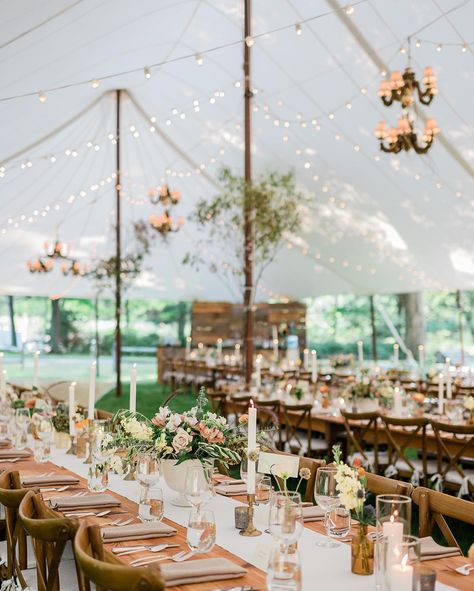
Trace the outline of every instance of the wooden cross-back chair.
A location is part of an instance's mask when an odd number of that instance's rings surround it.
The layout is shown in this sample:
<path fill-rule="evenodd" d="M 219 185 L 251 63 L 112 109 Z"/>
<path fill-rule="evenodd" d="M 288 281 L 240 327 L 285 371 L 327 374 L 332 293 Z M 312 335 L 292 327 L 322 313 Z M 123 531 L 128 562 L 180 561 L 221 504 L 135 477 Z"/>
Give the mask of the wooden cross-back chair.
<path fill-rule="evenodd" d="M 306 482 L 306 486 L 303 499 L 304 502 L 314 502 L 314 489 L 317 471 L 317 469 L 326 465 L 326 461 L 322 459 L 309 458 L 304 456 L 297 456 L 299 459 L 299 471 L 304 468 L 310 469 L 311 477 Z M 295 454 L 291 454 L 284 452 L 276 451 L 277 455 L 288 456 L 295 456 Z M 283 486 L 283 482 L 277 477 L 275 477 L 281 489 Z"/>
<path fill-rule="evenodd" d="M 231 396 L 231 404 L 235 417 L 235 421 L 237 425 L 239 420 L 240 415 L 247 414 L 250 401 L 253 398 L 249 395 L 243 395 L 245 396 L 238 395 L 234 395 L 236 396 Z"/>
<path fill-rule="evenodd" d="M 411 496 L 414 487 L 409 483 L 375 474 L 366 472 L 367 486 L 367 491 L 375 495 L 400 495 Z"/>
<path fill-rule="evenodd" d="M 474 425 L 460 425 L 435 421 L 430 421 L 435 435 L 438 453 L 437 454 L 437 472 L 440 476 L 441 482 L 452 488 L 462 488 L 464 492 L 474 493 L 474 471 L 463 469 L 461 462 L 466 455 L 468 450 L 472 450 L 474 446 Z M 450 452 L 447 446 L 448 441 L 451 447 L 456 443 L 456 452 Z"/>
<path fill-rule="evenodd" d="M 18 510 L 21 502 L 29 490 L 22 487 L 21 480 L 18 471 L 11 470 L 3 472 L 0 476 L 0 502 L 5 508 L 6 535 L 7 555 L 7 573 L 9 577 L 17 576 L 20 583 L 23 589 L 28 586 L 22 573 L 28 566 L 26 535 L 18 516 Z"/>
<path fill-rule="evenodd" d="M 30 490 L 24 497 L 19 506 L 19 518 L 24 528 L 33 540 L 37 566 L 37 591 L 60 591 L 60 574 L 59 570 L 67 543 L 73 540 L 78 527 L 78 522 L 67 518 L 47 507 L 40 494 Z M 76 569 L 77 585 L 80 591 L 88 591 L 89 587 L 78 569 Z M 67 567 L 72 566 L 72 560 L 63 562 Z M 67 586 L 71 586 L 71 581 L 68 581 Z"/>
<path fill-rule="evenodd" d="M 327 451 L 327 445 L 325 440 L 313 440 L 313 433 L 311 423 L 311 416 L 312 404 L 293 404 L 281 403 L 280 407 L 281 409 L 282 423 L 285 433 L 285 448 L 292 452 L 295 449 L 302 453 L 297 455 L 306 455 L 311 456 L 315 453 L 323 453 Z"/>
<path fill-rule="evenodd" d="M 345 410 L 341 410 L 341 416 L 343 417 L 344 427 L 347 437 L 347 457 L 353 459 L 359 457 L 364 465 L 373 467 L 373 472 L 378 473 L 380 464 L 379 459 L 378 429 L 379 413 L 375 411 L 373 412 L 349 412 Z M 369 452 L 365 447 L 368 440 L 373 446 L 373 452 Z"/>
<path fill-rule="evenodd" d="M 207 391 L 207 395 L 213 412 L 220 416 L 227 417 L 227 393 L 219 391 L 215 391 L 209 388 Z"/>
<path fill-rule="evenodd" d="M 259 400 L 256 405 L 257 409 L 257 418 L 258 426 L 260 429 L 271 433 L 271 438 L 278 449 L 281 449 L 282 441 L 280 423 L 280 400 Z"/>
<path fill-rule="evenodd" d="M 74 540 L 74 550 L 79 567 L 85 578 L 96 585 L 96 591 L 164 591 L 165 583 L 158 569 L 151 569 L 144 567 L 131 567 L 121 564 L 117 558 L 104 551 L 100 528 L 95 525 L 84 523 L 79 527 Z"/>
<path fill-rule="evenodd" d="M 461 521 L 474 527 L 474 514 L 472 502 L 430 489 L 422 487 L 418 487 L 413 492 L 412 497 L 413 501 L 419 508 L 419 537 L 431 536 L 435 524 L 438 526 L 444 538 L 450 546 L 457 547 L 461 552 L 461 549 L 454 535 L 446 522 L 446 517 Z"/>
<path fill-rule="evenodd" d="M 429 421 L 423 417 L 400 418 L 391 416 L 381 415 L 384 426 L 384 435 L 388 444 L 388 454 L 389 468 L 393 467 L 400 476 L 408 478 L 414 478 L 417 474 L 420 481 L 426 484 L 428 473 L 433 473 L 435 469 L 431 462 L 428 467 L 426 452 L 426 428 Z M 409 448 L 414 448 L 421 451 L 421 459 L 409 457 Z M 419 438 L 422 446 L 415 440 Z"/>

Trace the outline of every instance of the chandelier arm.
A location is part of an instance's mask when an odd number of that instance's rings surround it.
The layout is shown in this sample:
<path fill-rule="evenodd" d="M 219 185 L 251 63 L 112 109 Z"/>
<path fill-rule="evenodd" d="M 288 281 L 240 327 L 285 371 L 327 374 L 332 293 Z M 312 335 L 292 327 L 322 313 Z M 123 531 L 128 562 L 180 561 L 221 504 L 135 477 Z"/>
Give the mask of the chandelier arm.
<path fill-rule="evenodd" d="M 382 96 L 381 98 L 384 105 L 388 107 L 389 105 L 390 107 L 393 103 L 394 99 L 393 92 L 392 95 L 389 100 L 386 97 Z"/>

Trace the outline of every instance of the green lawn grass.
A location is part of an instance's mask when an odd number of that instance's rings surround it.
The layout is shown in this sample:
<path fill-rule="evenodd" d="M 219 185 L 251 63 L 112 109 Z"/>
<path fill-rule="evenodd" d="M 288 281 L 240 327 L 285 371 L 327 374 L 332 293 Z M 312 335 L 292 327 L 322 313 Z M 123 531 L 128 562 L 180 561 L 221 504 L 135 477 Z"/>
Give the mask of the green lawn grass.
<path fill-rule="evenodd" d="M 170 388 L 152 381 L 146 381 L 137 383 L 137 411 L 151 419 L 160 407 L 170 394 Z M 129 409 L 129 383 L 122 384 L 122 396 L 117 398 L 115 388 L 111 390 L 98 400 L 96 407 L 114 413 L 119 409 Z M 196 398 L 189 390 L 180 390 L 177 394 L 170 402 L 170 406 L 174 411 L 179 412 L 189 409 L 195 404 Z"/>

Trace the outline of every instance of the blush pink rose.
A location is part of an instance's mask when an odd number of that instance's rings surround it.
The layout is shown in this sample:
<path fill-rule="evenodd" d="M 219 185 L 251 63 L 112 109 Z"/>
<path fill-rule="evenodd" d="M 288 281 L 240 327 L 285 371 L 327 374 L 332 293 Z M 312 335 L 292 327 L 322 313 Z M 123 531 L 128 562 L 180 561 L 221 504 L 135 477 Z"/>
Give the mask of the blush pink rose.
<path fill-rule="evenodd" d="M 172 441 L 172 446 L 175 452 L 178 453 L 182 451 L 189 451 L 191 448 L 191 444 L 193 440 L 193 436 L 188 433 L 182 428 L 178 428 L 174 437 Z"/>

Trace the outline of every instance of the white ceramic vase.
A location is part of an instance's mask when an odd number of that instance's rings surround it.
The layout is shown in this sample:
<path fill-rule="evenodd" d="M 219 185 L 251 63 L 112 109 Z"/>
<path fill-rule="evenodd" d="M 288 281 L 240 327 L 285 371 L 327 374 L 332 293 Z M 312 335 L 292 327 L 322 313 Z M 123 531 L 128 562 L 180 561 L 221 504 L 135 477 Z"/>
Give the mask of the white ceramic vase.
<path fill-rule="evenodd" d="M 185 490 L 186 472 L 189 467 L 202 466 L 201 461 L 196 459 L 190 460 L 186 460 L 178 465 L 176 459 L 165 459 L 161 461 L 161 470 L 165 481 L 168 487 L 179 494 L 179 495 L 171 500 L 171 505 L 182 507 L 189 507 L 191 506 L 184 495 Z"/>
<path fill-rule="evenodd" d="M 374 412 L 379 410 L 379 402 L 377 399 L 367 398 L 357 398 L 355 407 L 356 405 L 357 412 L 363 413 L 368 412 Z"/>

